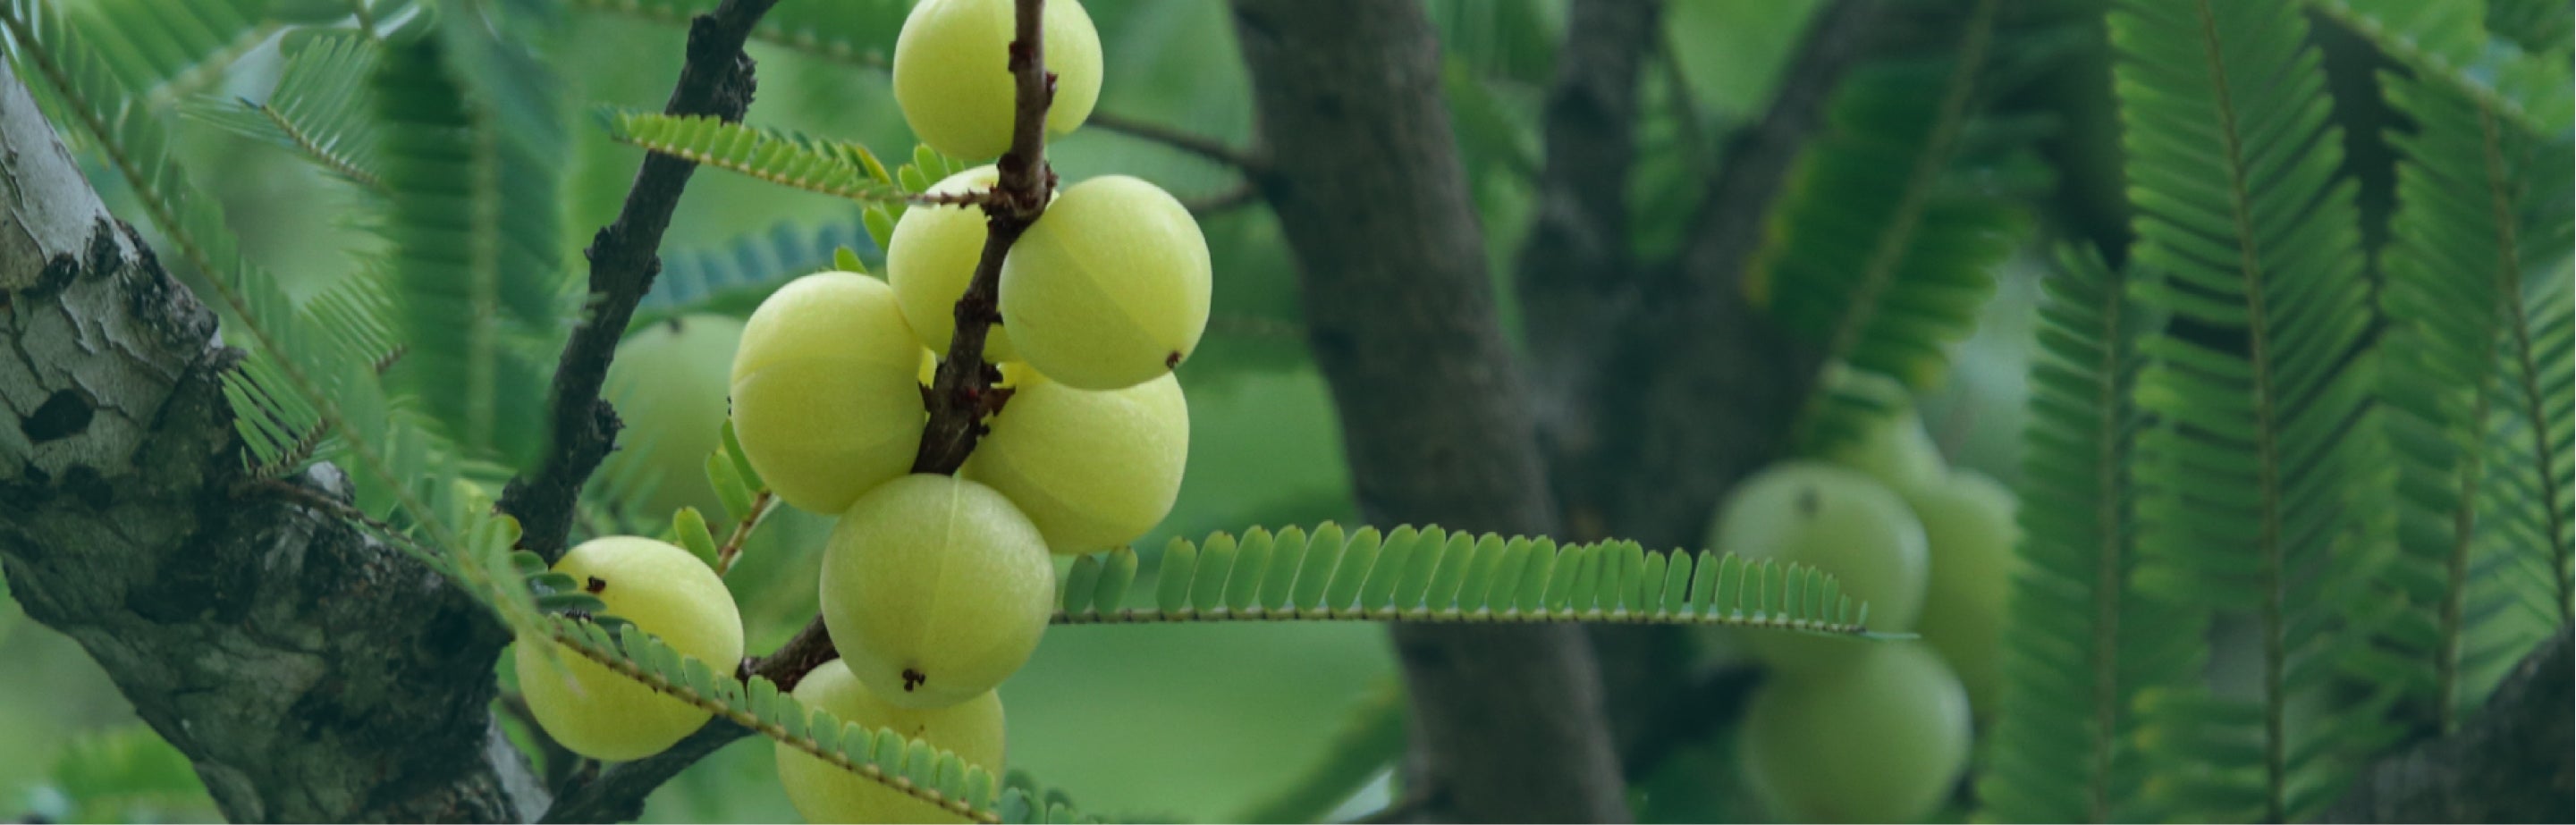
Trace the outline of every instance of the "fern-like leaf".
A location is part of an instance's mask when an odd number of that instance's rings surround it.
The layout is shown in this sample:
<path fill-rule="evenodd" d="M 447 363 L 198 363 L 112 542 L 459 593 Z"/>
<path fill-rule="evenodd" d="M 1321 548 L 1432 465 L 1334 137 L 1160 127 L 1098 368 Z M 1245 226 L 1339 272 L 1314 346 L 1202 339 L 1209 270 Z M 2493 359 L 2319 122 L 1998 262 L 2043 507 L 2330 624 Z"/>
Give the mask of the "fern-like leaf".
<path fill-rule="evenodd" d="M 605 117 L 613 139 L 652 151 L 790 187 L 865 202 L 897 201 L 907 193 L 870 173 L 883 167 L 865 148 L 852 143 L 805 136 L 784 130 L 749 126 L 706 116 L 673 116 L 654 113 L 612 112 Z"/>
<path fill-rule="evenodd" d="M 809 228 L 786 222 L 715 248 L 668 254 L 652 289 L 638 305 L 638 316 L 630 328 L 639 328 L 655 320 L 693 312 L 746 313 L 771 292 L 796 277 L 838 267 L 837 254 L 845 249 L 862 258 L 882 256 L 857 221 L 842 219 Z"/>
<path fill-rule="evenodd" d="M 122 87 L 135 91 L 153 110 L 193 90 L 211 84 L 227 66 L 268 38 L 277 27 L 268 21 L 271 0 L 96 0 L 78 5 L 72 25 Z"/>
<path fill-rule="evenodd" d="M 2422 76 L 2476 101 L 2480 107 L 2536 136 L 2563 134 L 2576 110 L 2576 89 L 2571 89 L 2571 68 L 2563 53 L 2526 53 L 2515 41 L 2489 35 L 2483 3 L 2410 0 L 2306 0 L 2311 7 L 2360 34 Z"/>
<path fill-rule="evenodd" d="M 1773 217 L 1770 240 L 1757 254 L 1744 282 L 1749 297 L 1789 328 L 1820 346 L 1828 363 L 1893 376 L 1917 392 L 1936 385 L 1948 369 L 1948 346 L 1972 333 L 1980 308 L 1993 292 L 1996 269 L 2013 247 L 2027 220 L 1978 176 L 1959 174 L 1962 159 L 1981 147 L 1968 146 L 1969 123 L 1995 33 L 1996 2 L 1977 2 L 1945 71 L 1927 71 L 1921 63 L 1885 62 L 1860 67 L 1834 96 L 1827 133 L 1802 154 Z M 1823 449 L 1863 432 L 1875 417 L 1868 411 L 1819 392 L 1800 419 L 1798 439 L 1807 450 Z"/>
<path fill-rule="evenodd" d="M 332 174 L 373 190 L 383 187 L 377 154 L 382 139 L 370 98 L 369 79 L 373 77 L 382 52 L 375 42 L 352 35 L 321 35 L 310 38 L 286 60 L 279 81 L 265 102 L 256 104 L 245 100 L 199 100 L 187 107 L 190 114 L 232 132 L 269 142 L 293 151 Z"/>
<path fill-rule="evenodd" d="M 2136 565 L 2136 492 L 2130 468 L 2143 415 L 2131 399 L 2143 360 L 2137 348 L 2143 331 L 2155 325 L 2126 295 L 2123 279 L 2091 252 L 2061 252 L 2061 268 L 2043 286 L 2021 480 L 2017 484 L 2020 563 L 2009 592 L 2001 706 L 2007 708 L 1988 739 L 1977 794 L 1990 819 L 2008 822 L 2103 822 L 2134 818 L 2121 814 L 2138 792 L 2130 710 L 2147 675 L 2185 673 L 2197 668 L 2195 626 L 2127 591 L 2127 579 Z"/>
<path fill-rule="evenodd" d="M 1197 544 L 1175 538 L 1165 551 L 1150 606 L 1125 605 L 1137 573 L 1136 553 L 1124 548 L 1078 557 L 1066 578 L 1054 622 L 1062 624 L 1166 622 L 1331 620 L 1471 623 L 1570 622 L 1681 624 L 1778 629 L 1851 636 L 1879 636 L 1865 629 L 1866 606 L 1853 604 L 1834 577 L 1803 565 L 1773 563 L 1706 551 L 1647 551 L 1633 541 L 1559 546 L 1552 539 L 1452 533 L 1437 527 L 1345 530 L 1329 521 L 1311 531 L 1293 526 L 1274 533 L 1256 526 L 1240 538 L 1220 532 Z"/>
<path fill-rule="evenodd" d="M 808 706 L 764 678 L 754 676 L 748 684 L 735 678 L 730 665 L 720 670 L 674 650 L 660 640 L 621 622 L 602 622 L 554 614 L 543 619 L 542 635 L 557 642 L 560 649 L 596 662 L 621 675 L 853 773 L 970 820 L 985 823 L 1072 822 L 1080 818 L 1057 794 L 1039 794 L 1020 787 L 1006 787 L 987 767 L 968 763 L 956 754 L 889 728 L 871 729 Z"/>
<path fill-rule="evenodd" d="M 2470 651 L 2471 640 L 2497 637 L 2470 624 L 2507 619 L 2508 607 L 2472 595 L 2494 595 L 2494 589 L 2474 587 L 2479 575 L 2496 567 L 2476 557 L 2482 538 L 2518 504 L 2514 492 L 2526 488 L 2551 505 L 2534 509 L 2545 523 L 2563 511 L 2553 504 L 2565 494 L 2556 469 L 2566 463 L 2566 442 L 2550 443 L 2547 413 L 2512 402 L 2545 396 L 2548 376 L 2523 360 L 2529 320 L 2522 303 L 2530 230 L 2566 225 L 2570 219 L 2556 181 L 2565 179 L 2567 146 L 2536 141 L 2501 114 L 2491 98 L 2465 94 L 2457 84 L 2391 75 L 2382 78 L 2392 104 L 2418 124 L 2415 132 L 2390 137 L 2403 156 L 2380 309 L 2389 320 L 2380 397 L 2396 469 L 2394 540 L 2410 573 L 2387 577 L 2403 598 L 2382 602 L 2380 621 L 2404 624 L 2384 634 L 2395 644 L 2431 642 L 2431 649 L 2406 650 L 2368 676 L 2374 682 L 2419 687 L 2407 709 L 2443 732 L 2483 698 L 2463 678 L 2464 663 L 2499 651 Z M 2551 527 L 2516 552 L 2540 560 L 2537 591 L 2564 591 L 2555 560 L 2568 554 L 2562 531 Z M 2523 451 L 2489 446 L 2499 417 L 2524 434 L 2530 461 L 2498 468 L 2491 459 Z M 2491 485 L 2498 470 L 2522 473 L 2521 484 Z M 2400 680 L 2406 665 L 2433 678 Z M 2522 638 L 2518 650 L 2539 639 Z"/>
<path fill-rule="evenodd" d="M 2534 53 L 2553 53 L 2563 56 L 2570 50 L 2571 31 L 2576 31 L 2576 11 L 2572 11 L 2569 4 L 2555 0 L 2487 0 L 2484 24 L 2488 33 L 2515 41 L 2521 48 Z"/>
<path fill-rule="evenodd" d="M 2302 820 L 2339 790 L 2336 759 L 2350 756 L 2373 722 L 2325 695 L 2360 634 L 2336 634 L 2337 611 L 2358 597 L 2369 568 L 2340 552 L 2367 486 L 2341 447 L 2363 426 L 2370 370 L 2353 364 L 2370 324 L 2352 181 L 2338 179 L 2343 137 L 2331 124 L 2322 66 L 2298 6 L 2285 0 L 2118 3 L 2109 19 L 2138 242 L 2134 260 L 2163 277 L 2132 284 L 2134 300 L 2171 309 L 2175 325 L 2141 344 L 2149 363 L 2137 390 L 2140 406 L 2162 419 L 2140 437 L 2139 590 L 2249 626 L 2260 658 L 2249 695 L 2195 689 L 2149 692 L 2138 703 L 2156 758 L 2173 767 L 2161 817 Z M 2291 719 L 2291 706 L 2313 702 L 2323 718 Z"/>
<path fill-rule="evenodd" d="M 560 178 L 568 145 L 553 97 L 560 89 L 530 54 L 498 42 L 470 8 L 456 8 L 439 23 L 437 36 L 389 49 L 374 77 L 376 111 L 387 125 L 382 176 L 392 208 L 381 231 L 394 243 L 394 270 L 409 353 L 390 377 L 419 394 L 427 410 L 461 446 L 519 468 L 533 465 L 549 431 L 542 417 L 553 342 L 564 324 L 569 279 L 561 258 Z"/>

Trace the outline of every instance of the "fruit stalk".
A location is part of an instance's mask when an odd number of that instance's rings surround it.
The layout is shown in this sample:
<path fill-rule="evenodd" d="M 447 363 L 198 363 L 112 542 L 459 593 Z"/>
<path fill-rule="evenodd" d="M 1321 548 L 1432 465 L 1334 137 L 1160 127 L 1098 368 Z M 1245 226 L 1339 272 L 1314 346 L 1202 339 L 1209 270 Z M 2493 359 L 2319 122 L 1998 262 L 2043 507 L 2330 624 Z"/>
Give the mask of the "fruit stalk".
<path fill-rule="evenodd" d="M 1002 264 L 1011 246 L 1042 214 L 1056 178 L 1045 157 L 1046 116 L 1054 94 L 1054 76 L 1044 68 L 1043 0 L 1016 0 L 1015 36 L 1008 58 L 1015 86 L 1012 146 L 997 162 L 999 181 L 981 203 L 987 215 L 988 237 L 973 277 L 954 307 L 955 330 L 926 400 L 930 417 L 913 468 L 913 472 L 952 474 L 965 462 L 984 430 L 980 420 L 1000 408 L 1008 394 L 992 391 L 1000 374 L 982 357 L 989 326 L 1000 323 L 998 285 Z"/>
<path fill-rule="evenodd" d="M 725 574 L 738 558 L 742 549 L 756 526 L 777 504 L 778 500 L 773 492 L 766 488 L 757 492 L 749 512 L 737 522 L 733 530 L 724 542 L 718 546 L 714 568 L 720 576 Z"/>

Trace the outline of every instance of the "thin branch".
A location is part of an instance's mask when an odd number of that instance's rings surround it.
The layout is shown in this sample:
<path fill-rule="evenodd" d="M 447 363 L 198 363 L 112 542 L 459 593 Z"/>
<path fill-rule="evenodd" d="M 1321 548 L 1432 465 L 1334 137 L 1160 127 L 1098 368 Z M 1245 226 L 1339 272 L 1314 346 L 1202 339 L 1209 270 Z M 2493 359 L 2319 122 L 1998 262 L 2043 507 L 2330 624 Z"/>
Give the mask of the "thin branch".
<path fill-rule="evenodd" d="M 1267 160 L 1256 152 L 1236 148 L 1220 141 L 1160 124 L 1120 116 L 1095 110 L 1085 122 L 1089 125 L 1149 142 L 1161 144 L 1211 160 L 1249 174 L 1257 174 L 1267 170 Z"/>
<path fill-rule="evenodd" d="M 512 479 L 498 505 L 501 511 L 518 518 L 523 530 L 522 546 L 551 562 L 562 555 L 583 485 L 613 447 L 620 420 L 600 394 L 617 343 L 660 268 L 658 248 L 696 163 L 657 153 L 647 155 L 617 219 L 599 232 L 585 254 L 591 265 L 589 315 L 573 331 L 561 355 L 550 393 L 551 449 L 536 473 Z M 711 115 L 738 123 L 746 112 L 754 93 L 753 61 L 742 49 L 749 32 L 778 0 L 726 0 L 712 12 L 692 20 L 684 65 L 664 112 L 673 115 Z"/>
<path fill-rule="evenodd" d="M 764 488 L 756 493 L 749 512 L 737 522 L 733 530 L 717 550 L 714 568 L 720 577 L 727 573 L 736 560 L 745 544 L 759 522 L 780 503 L 773 491 Z"/>
<path fill-rule="evenodd" d="M 990 326 L 999 322 L 998 281 L 1003 260 L 1011 246 L 1043 212 L 1057 178 L 1045 158 L 1045 115 L 1053 100 L 1055 76 L 1045 71 L 1040 16 L 1044 0 L 1016 0 L 1018 19 L 1007 63 L 1015 78 L 1014 130 L 1011 146 L 997 163 L 999 179 L 981 203 L 987 214 L 988 237 L 971 282 L 954 307 L 955 332 L 926 399 L 930 416 L 912 470 L 917 473 L 953 473 L 966 459 L 985 430 L 981 419 L 998 410 L 1005 397 L 991 391 L 1000 373 L 982 357 Z"/>

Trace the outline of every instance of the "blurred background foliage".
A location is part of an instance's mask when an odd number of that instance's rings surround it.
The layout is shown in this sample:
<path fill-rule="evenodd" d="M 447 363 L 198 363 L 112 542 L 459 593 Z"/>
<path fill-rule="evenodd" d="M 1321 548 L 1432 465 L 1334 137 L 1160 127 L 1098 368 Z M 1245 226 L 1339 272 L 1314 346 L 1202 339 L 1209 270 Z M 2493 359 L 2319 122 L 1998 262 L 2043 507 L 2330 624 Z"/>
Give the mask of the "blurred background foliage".
<path fill-rule="evenodd" d="M 1010 719 L 1009 762 L 1084 800 L 1085 809 L 1121 819 L 1195 821 L 1248 817 L 1322 761 L 1351 714 L 1396 679 L 1383 629 L 1371 623 L 1232 623 L 1208 626 L 1056 627 L 1027 668 L 1001 688 Z M 1271 214 L 1256 202 L 1202 218 L 1219 274 L 1208 341 L 1180 372 L 1192 407 L 1191 458 L 1181 499 L 1162 528 L 1137 543 L 1148 571 L 1169 537 L 1356 517 L 1329 394 L 1302 345 L 1292 257 Z M 214 817 L 185 760 L 145 729 L 102 671 L 67 638 L 24 619 L 12 601 L 0 605 L 0 814 L 63 821 L 168 821 Z M 1645 79 L 1648 116 L 1631 193 L 1638 250 L 1660 256 L 1680 247 L 1691 204 L 1717 164 L 1716 137 L 1758 117 L 1818 0 L 1672 0 L 1663 25 L 1664 60 Z M 1426 0 L 1443 36 L 1449 98 L 1500 287 L 1532 217 L 1539 109 L 1565 19 L 1565 0 Z M 1098 112 L 1245 146 L 1251 134 L 1251 100 L 1226 5 L 1204 0 L 1085 0 L 1103 38 L 1108 71 Z M 359 193 L 280 148 L 177 117 L 180 159 L 221 202 L 248 255 L 281 275 L 299 298 L 319 293 L 344 272 L 349 251 L 383 243 L 362 225 Z M 1946 383 L 1923 402 L 1927 423 L 1954 464 L 2012 478 L 2038 261 L 2017 258 Z M 695 262 L 783 266 L 773 239 L 846 239 L 872 267 L 882 258 L 860 229 L 860 206 L 716 171 L 695 175 L 663 248 L 676 270 Z M 754 42 L 760 87 L 749 121 L 863 142 L 891 160 L 908 157 L 911 139 L 878 68 Z M 579 102 L 659 110 L 682 57 L 682 27 L 581 2 L 559 66 Z M 755 736 L 695 766 L 652 798 L 646 821 L 795 821 L 775 782 L 771 743 Z M 784 508 L 754 543 L 740 580 L 753 650 L 775 646 L 813 613 L 811 586 L 791 581 L 830 524 Z M 1225 165 L 1095 125 L 1050 146 L 1053 163 L 1067 181 L 1115 171 L 1147 178 L 1186 200 L 1221 199 L 1242 183 Z M 1728 736 L 1685 749 L 1639 786 L 1638 813 L 1650 821 L 1734 821 L 1758 814 L 1737 808 Z M 617 212 L 643 153 L 578 120 L 566 260 Z M 271 37 L 198 94 L 214 102 L 260 98 L 276 82 L 280 42 Z M 1382 776 L 1336 810 L 1341 817 L 1374 809 L 1390 797 Z M 118 177 L 93 168 L 91 177 L 119 213 L 134 214 Z M 1517 307 L 1501 287 L 1507 324 L 1544 322 L 1545 309 Z M 770 286 L 827 262 L 775 272 Z"/>

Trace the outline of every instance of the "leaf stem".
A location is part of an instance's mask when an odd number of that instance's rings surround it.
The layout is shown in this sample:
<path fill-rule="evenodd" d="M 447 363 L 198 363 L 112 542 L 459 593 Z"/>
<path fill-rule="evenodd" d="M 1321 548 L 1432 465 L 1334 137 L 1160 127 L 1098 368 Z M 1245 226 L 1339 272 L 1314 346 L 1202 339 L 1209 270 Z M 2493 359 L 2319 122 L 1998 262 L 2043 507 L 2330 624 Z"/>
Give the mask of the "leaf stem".
<path fill-rule="evenodd" d="M 714 568 L 719 577 L 727 574 L 741 552 L 745 544 L 757 525 L 779 503 L 773 491 L 763 488 L 756 493 L 750 509 L 737 523 L 725 541 L 718 547 Z"/>

